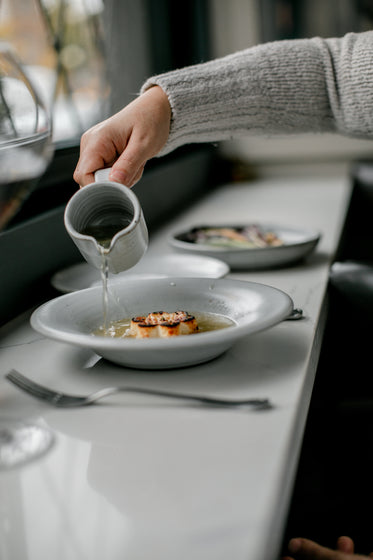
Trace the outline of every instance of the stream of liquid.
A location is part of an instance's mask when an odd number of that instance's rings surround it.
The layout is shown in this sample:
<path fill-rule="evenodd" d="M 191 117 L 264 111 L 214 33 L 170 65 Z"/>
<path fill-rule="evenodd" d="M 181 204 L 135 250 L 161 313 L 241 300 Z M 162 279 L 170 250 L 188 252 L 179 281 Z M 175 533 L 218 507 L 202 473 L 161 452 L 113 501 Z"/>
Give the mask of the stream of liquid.
<path fill-rule="evenodd" d="M 95 238 L 97 242 L 99 251 L 101 258 L 101 265 L 100 269 L 102 285 L 103 324 L 101 328 L 102 333 L 104 336 L 107 334 L 109 325 L 108 300 L 108 286 L 109 264 L 109 258 L 111 243 L 113 238 L 118 232 L 126 227 L 130 224 L 130 219 L 123 218 L 120 222 L 113 221 L 115 222 L 113 224 L 103 225 L 90 225 L 81 231 L 82 234 L 91 236 Z"/>
<path fill-rule="evenodd" d="M 103 319 L 102 329 L 105 335 L 108 331 L 109 324 L 108 311 L 108 274 L 109 270 L 108 261 L 108 250 L 99 244 L 100 251 L 101 257 L 101 277 L 103 289 L 102 292 Z"/>

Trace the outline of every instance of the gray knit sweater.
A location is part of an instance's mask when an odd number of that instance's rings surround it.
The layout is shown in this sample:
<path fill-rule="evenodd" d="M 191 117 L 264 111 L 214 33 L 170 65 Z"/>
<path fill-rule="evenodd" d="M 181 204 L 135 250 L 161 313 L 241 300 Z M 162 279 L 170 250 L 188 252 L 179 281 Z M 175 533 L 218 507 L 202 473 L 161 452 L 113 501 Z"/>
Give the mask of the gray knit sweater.
<path fill-rule="evenodd" d="M 350 33 L 342 38 L 321 39 L 317 38 L 267 43 L 250 48 L 219 59 L 173 71 L 149 78 L 142 87 L 141 92 L 156 84 L 162 87 L 168 95 L 172 110 L 172 119 L 169 140 L 160 155 L 167 153 L 184 144 L 224 140 L 249 134 L 284 134 L 304 132 L 336 132 L 351 136 L 373 139 L 373 30 L 358 34 Z"/>

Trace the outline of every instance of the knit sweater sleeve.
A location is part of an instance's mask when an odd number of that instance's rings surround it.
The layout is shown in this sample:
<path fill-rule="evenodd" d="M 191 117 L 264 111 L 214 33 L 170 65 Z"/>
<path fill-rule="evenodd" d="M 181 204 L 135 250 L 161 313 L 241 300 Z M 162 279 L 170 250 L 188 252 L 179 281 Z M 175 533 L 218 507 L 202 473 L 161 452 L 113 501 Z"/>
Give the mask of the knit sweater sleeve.
<path fill-rule="evenodd" d="M 159 85 L 168 95 L 172 111 L 172 118 L 169 138 L 160 155 L 167 153 L 184 144 L 199 142 L 214 142 L 250 134 L 287 134 L 305 132 L 336 132 L 351 136 L 373 139 L 373 30 L 362 33 L 350 33 L 341 38 L 322 39 L 318 38 L 280 41 L 258 45 L 222 58 L 176 70 L 149 78 L 141 88 L 141 93 L 154 85 Z"/>

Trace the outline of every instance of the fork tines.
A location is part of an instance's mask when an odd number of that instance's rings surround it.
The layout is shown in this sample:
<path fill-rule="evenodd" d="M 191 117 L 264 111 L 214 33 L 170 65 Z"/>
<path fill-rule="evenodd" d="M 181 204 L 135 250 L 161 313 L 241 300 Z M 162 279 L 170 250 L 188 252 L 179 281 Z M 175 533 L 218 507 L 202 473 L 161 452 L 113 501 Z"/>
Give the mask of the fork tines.
<path fill-rule="evenodd" d="M 46 399 L 55 397 L 55 392 L 44 387 L 24 376 L 13 368 L 10 372 L 5 375 L 7 379 L 26 392 L 40 397 Z"/>

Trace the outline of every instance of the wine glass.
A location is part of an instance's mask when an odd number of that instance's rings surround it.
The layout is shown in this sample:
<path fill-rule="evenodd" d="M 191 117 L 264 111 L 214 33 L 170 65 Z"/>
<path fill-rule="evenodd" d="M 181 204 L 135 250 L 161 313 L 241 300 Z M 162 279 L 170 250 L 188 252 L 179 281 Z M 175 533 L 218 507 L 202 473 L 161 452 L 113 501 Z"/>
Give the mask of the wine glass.
<path fill-rule="evenodd" d="M 48 112 L 28 78 L 18 59 L 8 44 L 0 42 L 0 235 L 15 215 L 46 169 L 53 155 L 52 126 Z M 53 435 L 47 427 L 39 422 L 22 421 L 15 418 L 16 411 L 12 411 L 12 415 L 7 414 L 0 408 L 0 470 L 10 469 L 34 459 L 45 453 L 53 443 Z"/>
<path fill-rule="evenodd" d="M 28 78 L 17 58 L 7 43 L 0 43 L 0 232 L 7 226 L 46 169 L 53 155 L 52 132 L 52 127 L 48 112 Z"/>

